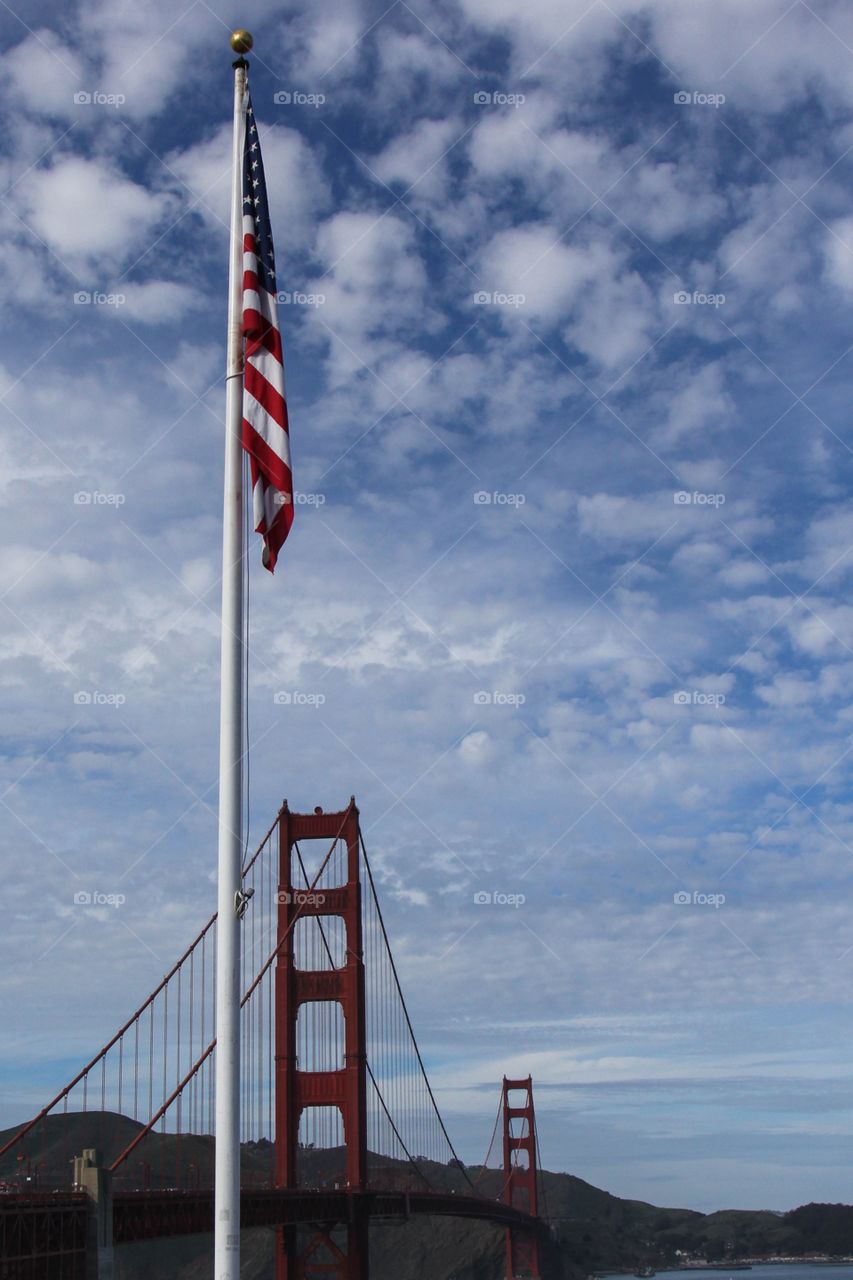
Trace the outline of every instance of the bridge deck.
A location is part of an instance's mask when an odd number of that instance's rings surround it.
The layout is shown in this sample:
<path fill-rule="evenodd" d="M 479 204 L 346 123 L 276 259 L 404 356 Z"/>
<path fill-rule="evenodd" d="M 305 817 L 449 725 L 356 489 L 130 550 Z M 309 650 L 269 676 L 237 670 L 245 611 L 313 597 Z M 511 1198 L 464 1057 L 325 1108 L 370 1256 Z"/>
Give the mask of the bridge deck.
<path fill-rule="evenodd" d="M 490 1221 L 502 1227 L 536 1227 L 538 1220 L 497 1200 L 439 1192 L 380 1191 L 243 1189 L 241 1220 L 244 1227 L 287 1225 L 301 1223 L 348 1223 L 361 1214 L 376 1219 L 405 1220 L 414 1216 L 446 1216 Z M 185 1191 L 116 1191 L 113 1206 L 115 1244 L 172 1235 L 202 1233 L 213 1229 L 213 1190 Z M 30 1237 L 37 1233 L 47 1236 L 60 1253 L 69 1246 L 81 1248 L 85 1234 L 86 1197 L 83 1193 L 4 1194 L 0 1199 L 0 1256 L 6 1258 L 31 1249 Z"/>
<path fill-rule="evenodd" d="M 3 1193 L 0 1197 L 0 1279 L 5 1280 L 35 1280 L 42 1277 L 60 1276 L 65 1280 L 81 1280 L 85 1273 L 88 1215 L 86 1196 L 81 1193 Z"/>
<path fill-rule="evenodd" d="M 447 1216 L 490 1221 L 504 1227 L 536 1228 L 538 1220 L 499 1201 L 449 1193 L 369 1191 L 352 1193 L 345 1190 L 244 1190 L 241 1199 L 241 1224 L 244 1228 L 305 1223 L 346 1224 L 363 1215 L 376 1219 L 405 1220 L 413 1216 Z M 166 1191 L 120 1192 L 114 1196 L 114 1239 L 116 1244 L 167 1236 L 209 1232 L 213 1230 L 213 1194 L 210 1190 L 193 1192 Z"/>

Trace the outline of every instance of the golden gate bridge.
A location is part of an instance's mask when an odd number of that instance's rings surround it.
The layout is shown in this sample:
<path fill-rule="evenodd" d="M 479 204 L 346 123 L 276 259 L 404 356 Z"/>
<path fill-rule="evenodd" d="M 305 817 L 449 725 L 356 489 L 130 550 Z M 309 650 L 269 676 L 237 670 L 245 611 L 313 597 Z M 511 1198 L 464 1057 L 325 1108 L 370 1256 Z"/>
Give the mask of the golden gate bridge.
<path fill-rule="evenodd" d="M 432 1215 L 492 1222 L 505 1233 L 506 1278 L 540 1277 L 541 1191 L 532 1080 L 504 1078 L 487 1158 L 470 1169 L 459 1159 L 437 1104 L 406 1004 L 353 799 L 342 812 L 293 813 L 285 802 L 254 855 L 244 861 L 239 907 L 242 917 L 241 1226 L 274 1228 L 276 1280 L 368 1280 L 370 1221 Z M 147 999 L 54 1099 L 0 1144 L 0 1280 L 109 1280 L 117 1245 L 214 1230 L 212 1143 L 216 1073 L 214 1026 L 217 920 L 213 915 Z"/>

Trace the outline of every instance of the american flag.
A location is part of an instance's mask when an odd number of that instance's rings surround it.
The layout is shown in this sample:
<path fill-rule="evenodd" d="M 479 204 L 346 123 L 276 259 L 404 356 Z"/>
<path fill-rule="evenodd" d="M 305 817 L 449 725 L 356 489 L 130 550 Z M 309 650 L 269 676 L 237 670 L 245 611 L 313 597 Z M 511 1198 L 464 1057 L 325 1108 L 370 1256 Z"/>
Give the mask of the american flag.
<path fill-rule="evenodd" d="M 290 530 L 294 513 L 292 478 L 282 345 L 277 316 L 275 264 L 265 180 L 252 101 L 247 95 L 245 139 L 243 157 L 243 329 L 245 340 L 242 442 L 250 460 L 254 526 L 264 539 L 263 563 L 272 573 L 280 550 Z"/>

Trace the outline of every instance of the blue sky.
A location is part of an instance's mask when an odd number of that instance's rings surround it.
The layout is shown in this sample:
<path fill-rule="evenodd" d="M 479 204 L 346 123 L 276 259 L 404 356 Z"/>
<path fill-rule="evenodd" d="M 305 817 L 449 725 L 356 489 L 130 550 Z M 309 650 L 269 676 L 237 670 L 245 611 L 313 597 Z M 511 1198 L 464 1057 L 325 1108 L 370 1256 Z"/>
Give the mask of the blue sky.
<path fill-rule="evenodd" d="M 853 546 L 849 385 L 853 347 L 853 13 L 841 3 L 711 0 L 359 3 L 135 6 L 95 2 L 3 8 L 3 353 L 0 375 L 2 846 L 9 905 L 3 935 L 3 1123 L 13 1123 L 62 1082 L 151 988 L 214 905 L 223 357 L 231 26 L 253 28 L 252 92 L 262 134 L 281 288 L 303 299 L 282 304 L 299 510 L 275 580 L 252 565 L 251 827 L 260 836 L 284 795 L 297 809 L 359 801 L 415 1023 L 461 1154 L 475 1160 L 487 1145 L 501 1075 L 534 1072 L 544 1161 L 629 1197 L 706 1208 L 849 1200 L 851 919 L 853 611 L 847 601 Z M 125 895 L 120 910 L 76 907 L 80 889 Z M 481 894 L 524 896 L 522 905 L 476 901 Z"/>

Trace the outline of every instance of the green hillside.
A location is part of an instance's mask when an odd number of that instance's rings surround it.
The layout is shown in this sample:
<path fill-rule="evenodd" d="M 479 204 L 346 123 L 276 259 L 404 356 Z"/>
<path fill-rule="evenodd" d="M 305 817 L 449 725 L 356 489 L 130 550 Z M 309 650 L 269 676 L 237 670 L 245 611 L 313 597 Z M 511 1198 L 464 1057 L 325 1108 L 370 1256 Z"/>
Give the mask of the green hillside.
<path fill-rule="evenodd" d="M 569 1174 L 542 1172 L 540 1213 L 549 1227 L 542 1246 L 545 1280 L 580 1280 L 594 1272 L 680 1265 L 685 1259 L 713 1262 L 752 1257 L 853 1254 L 853 1206 L 810 1204 L 780 1215 L 769 1211 L 723 1210 L 709 1214 L 618 1198 Z M 447 1219 L 417 1219 L 405 1224 L 376 1222 L 371 1229 L 372 1274 L 379 1280 L 500 1280 L 504 1273 L 503 1232 L 489 1224 Z M 108 1165 L 140 1132 L 141 1124 L 110 1112 L 50 1116 L 0 1161 L 0 1183 L 20 1185 L 27 1174 L 43 1188 L 69 1185 L 71 1158 L 87 1147 L 98 1147 Z M 213 1167 L 213 1139 L 208 1136 L 149 1133 L 128 1160 L 125 1185 L 172 1186 L 179 1180 L 178 1170 L 193 1168 L 192 1179 L 209 1186 Z M 117 1280 L 200 1280 L 210 1274 L 212 1240 L 201 1236 L 120 1248 L 117 1252 Z M 244 1234 L 242 1280 L 272 1280 L 272 1232 L 257 1229 Z M 308 1185 L 332 1184 L 342 1177 L 343 1150 L 304 1150 L 299 1154 Z M 242 1155 L 244 1185 L 266 1185 L 271 1174 L 273 1149 L 267 1142 L 244 1144 Z M 463 1192 L 470 1188 L 459 1167 L 420 1162 L 433 1188 Z M 393 1186 L 412 1172 L 404 1162 L 370 1156 L 371 1182 Z M 466 1172 L 485 1196 L 499 1197 L 504 1179 L 500 1171 L 470 1168 Z M 1 1146 L 16 1130 L 0 1133 Z"/>

